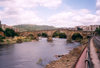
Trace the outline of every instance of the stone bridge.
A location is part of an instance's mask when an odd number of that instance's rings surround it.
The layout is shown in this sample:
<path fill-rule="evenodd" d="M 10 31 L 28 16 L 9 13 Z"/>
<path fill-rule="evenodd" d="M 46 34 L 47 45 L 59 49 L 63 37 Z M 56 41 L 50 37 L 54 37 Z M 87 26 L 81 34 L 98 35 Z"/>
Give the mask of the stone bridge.
<path fill-rule="evenodd" d="M 81 31 L 75 30 L 61 29 L 55 29 L 53 30 L 41 30 L 28 32 L 20 32 L 20 36 L 27 36 L 31 34 L 37 39 L 38 39 L 38 34 L 46 33 L 48 35 L 47 39 L 48 41 L 52 41 L 52 37 L 54 33 L 54 32 L 59 31 L 61 33 L 65 33 L 67 37 L 67 41 L 71 41 L 72 39 L 73 34 L 75 33 L 79 33 L 83 38 L 84 39 L 88 37 L 86 36 L 89 36 L 93 34 L 93 32 L 87 31 Z"/>

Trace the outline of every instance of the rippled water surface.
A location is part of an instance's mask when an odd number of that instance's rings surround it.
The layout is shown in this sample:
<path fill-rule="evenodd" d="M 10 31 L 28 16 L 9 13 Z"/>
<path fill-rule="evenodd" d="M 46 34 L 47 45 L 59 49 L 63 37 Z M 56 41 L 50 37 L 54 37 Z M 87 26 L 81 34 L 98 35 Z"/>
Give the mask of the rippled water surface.
<path fill-rule="evenodd" d="M 57 55 L 68 54 L 70 50 L 71 50 L 81 44 L 77 43 L 68 44 L 66 43 L 66 39 L 54 39 L 54 41 L 52 42 L 47 42 L 46 39 L 47 38 L 43 38 L 38 41 L 31 42 L 27 42 L 19 44 L 7 45 L 0 45 L 0 68 L 44 68 L 46 64 L 47 64 L 51 61 L 56 60 L 58 59 L 54 56 Z"/>

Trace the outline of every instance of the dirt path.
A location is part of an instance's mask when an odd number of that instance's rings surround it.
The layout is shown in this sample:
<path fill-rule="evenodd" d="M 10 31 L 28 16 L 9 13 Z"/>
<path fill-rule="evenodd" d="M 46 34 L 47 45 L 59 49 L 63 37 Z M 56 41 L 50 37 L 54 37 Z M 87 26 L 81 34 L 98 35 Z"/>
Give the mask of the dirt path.
<path fill-rule="evenodd" d="M 86 47 L 81 56 L 82 57 L 80 57 L 78 62 L 77 63 L 75 68 L 86 68 L 85 62 L 86 58 L 86 53 L 87 49 Z"/>
<path fill-rule="evenodd" d="M 97 54 L 93 43 L 93 37 L 90 42 L 90 55 L 92 59 L 93 65 L 94 63 L 94 68 L 100 68 L 100 62 Z"/>

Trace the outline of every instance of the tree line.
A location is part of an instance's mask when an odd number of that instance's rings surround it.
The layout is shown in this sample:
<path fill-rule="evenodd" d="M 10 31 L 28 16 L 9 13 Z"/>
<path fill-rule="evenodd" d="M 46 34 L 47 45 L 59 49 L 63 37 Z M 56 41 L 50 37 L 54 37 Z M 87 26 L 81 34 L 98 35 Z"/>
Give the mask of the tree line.
<path fill-rule="evenodd" d="M 4 30 L 1 28 L 0 27 L 0 32 L 3 32 L 4 33 L 4 38 L 1 34 L 0 37 L 0 41 L 4 41 L 2 40 L 6 38 L 5 37 L 11 37 L 18 36 L 18 32 L 17 34 L 13 29 L 7 28 Z"/>

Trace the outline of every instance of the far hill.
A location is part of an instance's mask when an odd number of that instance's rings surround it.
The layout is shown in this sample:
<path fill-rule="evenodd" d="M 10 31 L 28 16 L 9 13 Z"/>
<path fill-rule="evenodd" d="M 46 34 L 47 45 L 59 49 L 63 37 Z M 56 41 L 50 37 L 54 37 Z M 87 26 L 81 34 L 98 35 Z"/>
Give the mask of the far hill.
<path fill-rule="evenodd" d="M 43 25 L 39 25 L 27 24 L 22 24 L 20 25 L 16 25 L 12 26 L 20 30 L 21 31 L 31 31 L 40 30 L 44 30 L 57 29 L 55 27 L 51 26 Z"/>

